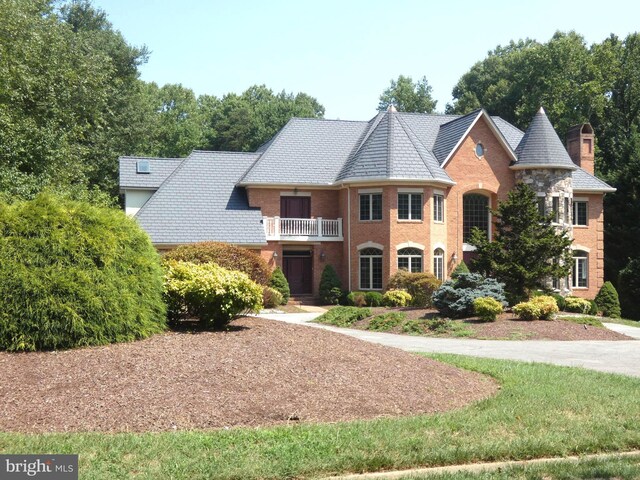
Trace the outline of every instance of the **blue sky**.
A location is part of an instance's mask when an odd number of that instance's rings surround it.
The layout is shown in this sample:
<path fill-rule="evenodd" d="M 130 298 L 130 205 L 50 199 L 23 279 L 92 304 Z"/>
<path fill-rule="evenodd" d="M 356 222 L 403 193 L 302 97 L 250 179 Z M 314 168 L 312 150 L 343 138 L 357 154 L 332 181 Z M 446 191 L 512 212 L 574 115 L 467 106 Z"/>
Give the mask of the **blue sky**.
<path fill-rule="evenodd" d="M 640 5 L 637 0 L 603 1 L 579 0 L 492 1 L 342 0 L 303 1 L 133 0 L 94 0 L 94 4 L 107 12 L 110 20 L 131 44 L 148 46 L 152 52 L 149 62 L 141 68 L 142 79 L 159 83 L 180 83 L 200 94 L 222 95 L 229 92 L 240 93 L 253 84 L 265 84 L 275 91 L 304 92 L 316 97 L 326 108 L 326 117 L 350 120 L 367 120 L 375 114 L 379 95 L 400 74 L 412 76 L 414 80 L 426 76 L 438 101 L 437 110 L 442 111 L 451 98 L 451 90 L 462 74 L 499 44 L 527 37 L 546 42 L 556 30 L 575 30 L 584 36 L 588 44 L 601 41 L 612 33 L 622 37 L 639 29 Z"/>

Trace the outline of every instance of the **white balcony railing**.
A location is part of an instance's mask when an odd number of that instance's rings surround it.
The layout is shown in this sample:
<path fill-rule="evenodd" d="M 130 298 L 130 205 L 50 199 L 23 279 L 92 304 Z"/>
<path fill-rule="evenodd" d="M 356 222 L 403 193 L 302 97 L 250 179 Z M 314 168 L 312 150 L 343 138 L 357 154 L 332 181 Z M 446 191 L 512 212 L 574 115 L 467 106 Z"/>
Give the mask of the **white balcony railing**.
<path fill-rule="evenodd" d="M 277 217 L 263 217 L 263 223 L 267 240 L 279 240 L 284 239 L 288 240 L 307 241 L 311 240 L 318 241 L 343 241 L 342 219 L 324 219 L 321 217 L 311 219 L 305 218 L 282 218 Z"/>

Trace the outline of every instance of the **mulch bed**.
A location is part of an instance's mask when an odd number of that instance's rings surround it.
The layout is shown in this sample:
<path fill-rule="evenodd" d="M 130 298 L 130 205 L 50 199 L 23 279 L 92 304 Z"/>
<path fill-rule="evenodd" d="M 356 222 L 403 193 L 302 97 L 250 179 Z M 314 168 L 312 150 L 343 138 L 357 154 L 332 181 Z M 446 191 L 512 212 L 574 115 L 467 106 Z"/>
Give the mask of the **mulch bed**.
<path fill-rule="evenodd" d="M 456 322 L 461 323 L 474 333 L 464 338 L 502 340 L 558 340 L 563 341 L 586 340 L 634 340 L 630 337 L 604 328 L 587 325 L 583 325 L 560 319 L 549 321 L 524 321 L 517 318 L 510 312 L 499 315 L 496 322 L 484 322 L 476 318 L 453 320 Z M 397 308 L 391 309 L 380 307 L 371 309 L 375 315 L 391 311 L 403 311 L 409 320 L 417 320 L 432 319 L 439 316 L 436 309 Z M 353 324 L 353 328 L 366 329 L 370 319 L 364 319 Z M 394 327 L 389 333 L 403 333 L 401 327 Z M 453 335 L 434 333 L 430 335 L 447 338 Z"/>
<path fill-rule="evenodd" d="M 499 387 L 489 378 L 399 350 L 368 343 L 328 331 L 256 318 L 242 318 L 235 321 L 228 332 L 166 333 L 138 342 L 65 351 L 12 354 L 0 351 L 0 431 L 30 432 L 97 431 L 162 431 L 284 424 L 300 422 L 327 422 L 440 412 L 456 409 L 494 394 Z"/>

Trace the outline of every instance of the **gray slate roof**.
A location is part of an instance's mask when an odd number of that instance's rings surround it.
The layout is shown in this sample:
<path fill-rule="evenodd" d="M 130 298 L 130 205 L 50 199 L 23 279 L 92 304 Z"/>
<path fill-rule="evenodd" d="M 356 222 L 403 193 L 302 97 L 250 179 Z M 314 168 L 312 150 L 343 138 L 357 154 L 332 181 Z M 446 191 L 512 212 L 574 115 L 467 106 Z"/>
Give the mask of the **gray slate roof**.
<path fill-rule="evenodd" d="M 172 172 L 179 166 L 183 159 L 177 158 L 136 157 L 124 156 L 119 158 L 119 184 L 121 190 L 128 188 L 147 189 L 153 190 L 157 189 Z M 137 160 L 148 160 L 150 164 L 150 173 L 146 174 L 141 173 L 137 173 Z"/>
<path fill-rule="evenodd" d="M 478 109 L 464 116 L 455 119 L 445 124 L 441 125 L 433 147 L 433 152 L 441 165 L 446 159 L 464 134 L 481 113 L 482 109 Z"/>
<path fill-rule="evenodd" d="M 241 179 L 240 184 L 293 184 L 330 185 L 334 183 L 335 177 L 366 130 L 368 122 L 293 118 L 283 128 L 266 148 L 261 157 L 246 175 Z"/>
<path fill-rule="evenodd" d="M 403 116 L 396 112 L 389 111 L 376 116 L 368 131 L 360 145 L 337 176 L 336 181 L 372 179 L 427 180 L 436 180 L 448 183 L 454 183 L 440 166 L 434 156 L 420 141 Z"/>
<path fill-rule="evenodd" d="M 605 192 L 613 192 L 617 190 L 579 167 L 572 172 L 572 183 L 574 192 L 584 191 Z"/>
<path fill-rule="evenodd" d="M 179 165 L 138 213 L 135 217 L 149 235 L 154 244 L 179 244 L 211 240 L 239 244 L 266 244 L 260 209 L 249 208 L 245 190 L 235 185 L 239 179 L 258 158 L 259 153 L 238 153 L 194 151 Z"/>
<path fill-rule="evenodd" d="M 537 167 L 569 169 L 573 170 L 577 168 L 569 156 L 565 148 L 546 115 L 542 106 L 531 122 L 516 150 L 516 154 L 518 159 L 513 166 L 518 168 Z"/>

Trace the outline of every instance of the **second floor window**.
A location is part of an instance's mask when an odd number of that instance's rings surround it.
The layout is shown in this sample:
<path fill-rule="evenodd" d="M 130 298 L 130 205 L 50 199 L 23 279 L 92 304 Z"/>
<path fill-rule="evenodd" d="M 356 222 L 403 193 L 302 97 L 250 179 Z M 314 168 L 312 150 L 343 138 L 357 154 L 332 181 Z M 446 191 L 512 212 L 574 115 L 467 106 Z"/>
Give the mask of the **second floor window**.
<path fill-rule="evenodd" d="M 382 220 L 382 193 L 375 193 L 373 194 L 360 194 L 360 221 L 377 220 Z"/>
<path fill-rule="evenodd" d="M 587 202 L 583 201 L 575 201 L 574 199 L 573 206 L 573 225 L 582 226 L 587 226 L 587 217 L 588 219 L 587 210 Z"/>
<path fill-rule="evenodd" d="M 422 211 L 423 197 L 421 193 L 398 193 L 398 220 L 422 220 Z"/>
<path fill-rule="evenodd" d="M 553 222 L 555 223 L 559 223 L 560 219 L 559 202 L 559 197 L 552 197 L 552 202 Z"/>
<path fill-rule="evenodd" d="M 434 194 L 433 198 L 434 206 L 434 211 L 433 213 L 435 222 L 444 222 L 444 196 L 439 194 Z"/>

